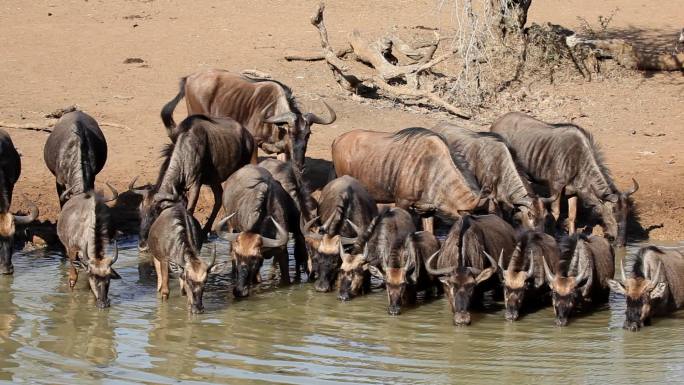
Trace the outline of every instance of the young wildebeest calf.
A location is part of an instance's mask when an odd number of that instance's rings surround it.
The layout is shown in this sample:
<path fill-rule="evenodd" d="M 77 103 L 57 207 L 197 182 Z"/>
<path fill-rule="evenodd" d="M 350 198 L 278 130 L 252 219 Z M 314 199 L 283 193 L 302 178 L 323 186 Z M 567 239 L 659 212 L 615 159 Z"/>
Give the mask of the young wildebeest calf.
<path fill-rule="evenodd" d="M 557 222 L 560 215 L 560 202 L 562 191 L 568 197 L 568 230 L 571 235 L 575 232 L 575 225 L 578 197 L 587 205 L 594 207 L 603 223 L 607 237 L 618 246 L 624 246 L 626 237 L 626 221 L 631 203 L 628 197 L 638 190 L 638 184 L 633 180 L 634 187 L 628 191 L 621 192 L 617 189 L 608 169 L 603 161 L 602 156 L 591 134 L 578 126 L 570 124 L 547 124 L 522 113 L 507 113 L 491 126 L 490 130 L 501 135 L 514 150 L 520 163 L 533 180 L 548 187 L 552 196 L 559 197 L 552 205 L 552 212 Z"/>
<path fill-rule="evenodd" d="M 498 264 L 490 255 L 503 255 L 502 264 L 506 264 L 516 245 L 515 232 L 511 225 L 495 215 L 472 216 L 467 215 L 455 222 L 442 246 L 441 250 L 431 256 L 426 263 L 426 268 L 429 274 L 439 277 L 444 286 L 453 314 L 453 321 L 455 325 L 469 325 L 471 321 L 470 309 L 472 304 L 477 304 L 481 303 L 482 296 L 487 290 L 500 289 L 500 284 L 497 274 Z"/>
<path fill-rule="evenodd" d="M 564 238 L 561 242 L 561 260 L 554 274 L 544 260 L 544 266 L 546 280 L 552 291 L 552 301 L 556 318 L 556 325 L 565 327 L 571 314 L 578 305 L 587 306 L 607 302 L 609 293 L 608 280 L 614 276 L 614 251 L 609 242 L 603 237 L 576 234 Z M 569 260 L 569 264 L 565 263 Z"/>
<path fill-rule="evenodd" d="M 610 287 L 614 292 L 624 295 L 626 300 L 626 318 L 624 324 L 624 328 L 635 332 L 645 325 L 650 325 L 651 317 L 665 314 L 684 307 L 684 254 L 678 250 L 667 250 L 654 246 L 648 246 L 640 249 L 634 258 L 628 279 L 625 273 L 625 266 L 621 270 L 621 281 L 608 280 Z"/>
<path fill-rule="evenodd" d="M 340 246 L 340 253 L 342 257 L 342 264 L 340 268 L 338 298 L 343 301 L 349 300 L 356 296 L 370 292 L 370 266 L 383 270 L 383 261 L 388 260 L 392 254 L 397 253 L 399 249 L 404 247 L 405 238 L 416 231 L 412 216 L 406 211 L 400 208 L 385 208 L 371 223 L 359 237 L 350 254 L 344 252 Z M 383 276 L 385 272 L 381 271 L 376 275 Z"/>
<path fill-rule="evenodd" d="M 500 255 L 498 264 L 500 276 L 504 286 L 505 318 L 509 321 L 514 321 L 518 319 L 520 311 L 523 307 L 529 307 L 543 303 L 547 299 L 548 287 L 545 283 L 544 258 L 555 268 L 559 260 L 560 253 L 558 245 L 553 236 L 536 231 L 526 231 L 519 235 L 516 247 L 507 266 L 503 265 L 503 255 Z"/>
<path fill-rule="evenodd" d="M 78 276 L 77 268 L 85 270 L 88 274 L 90 287 L 96 299 L 97 308 L 104 308 L 110 306 L 108 295 L 110 279 L 120 279 L 119 275 L 112 267 L 118 258 L 118 248 L 115 241 L 115 254 L 111 257 L 105 256 L 105 247 L 110 241 L 109 209 L 105 204 L 104 199 L 93 191 L 73 195 L 64 205 L 57 220 L 57 234 L 65 249 L 71 265 L 68 273 L 70 289 L 75 286 Z M 111 200 L 115 200 L 118 194 L 112 189 L 114 196 Z M 71 192 L 67 189 L 62 195 L 66 195 Z"/>
<path fill-rule="evenodd" d="M 307 244 L 309 269 L 315 280 L 314 287 L 317 291 L 326 292 L 331 290 L 335 284 L 342 260 L 337 243 L 341 242 L 345 245 L 353 244 L 361 234 L 378 214 L 376 203 L 362 185 L 355 178 L 348 176 L 343 176 L 329 182 L 323 189 L 320 196 L 319 215 L 323 224 L 316 230 L 311 230 L 315 218 L 305 224 L 302 230 Z"/>
<path fill-rule="evenodd" d="M 17 225 L 27 225 L 37 218 L 39 214 L 38 208 L 31 202 L 31 214 L 26 216 L 14 215 L 9 212 L 11 205 L 14 186 L 20 175 L 21 171 L 21 163 L 19 155 L 14 146 L 10 137 L 4 130 L 0 130 L 0 274 L 13 274 L 12 256 L 15 230 Z"/>
<path fill-rule="evenodd" d="M 401 245 L 384 255 L 381 263 L 384 273 L 371 264 L 370 269 L 371 274 L 385 283 L 388 300 L 388 314 L 393 315 L 400 315 L 402 305 L 415 303 L 417 299 L 417 293 L 423 291 L 429 296 L 437 281 L 428 275 L 425 269 L 425 262 L 428 257 L 439 250 L 439 243 L 433 234 L 425 231 L 410 233 Z"/>
<path fill-rule="evenodd" d="M 543 231 L 547 213 L 545 204 L 556 200 L 556 197 L 542 198 L 536 195 L 533 190 L 530 182 L 505 142 L 498 134 L 489 132 L 477 132 L 446 123 L 441 123 L 431 130 L 444 136 L 451 150 L 466 160 L 480 186 L 487 186 L 493 190 L 494 201 L 508 218 L 522 224 L 524 228 Z"/>
<path fill-rule="evenodd" d="M 104 167 L 107 157 L 107 146 L 105 138 L 96 121 L 90 116 L 80 111 L 75 111 L 63 115 L 57 123 L 48 137 L 44 147 L 44 159 L 48 169 L 56 178 L 57 193 L 60 198 L 60 207 L 64 205 L 70 194 L 63 194 L 68 190 L 72 195 L 94 190 L 95 177 Z"/>
<path fill-rule="evenodd" d="M 168 299 L 169 293 L 169 270 L 178 274 L 182 294 L 187 296 L 189 310 L 194 314 L 203 312 L 203 294 L 208 275 L 218 273 L 225 268 L 225 262 L 216 264 L 216 251 L 215 247 L 212 258 L 208 263 L 200 258 L 200 252 L 202 244 L 202 236 L 199 223 L 192 215 L 188 213 L 184 201 L 178 196 L 168 196 L 164 194 L 157 194 L 155 198 L 159 203 L 161 212 L 150 228 L 148 242 L 150 252 L 154 259 L 154 263 L 157 276 L 157 290 L 161 292 L 162 300 Z"/>
<path fill-rule="evenodd" d="M 299 254 L 295 253 L 296 267 L 296 279 L 300 277 L 301 269 L 305 264 L 305 249 L 304 240 L 299 227 L 299 213 L 292 199 L 266 169 L 248 164 L 233 174 L 226 183 L 223 199 L 224 212 L 231 214 L 216 225 L 215 229 L 220 236 L 230 242 L 233 265 L 233 271 L 238 275 L 234 292 L 235 297 L 248 297 L 251 283 L 259 280 L 259 271 L 264 259 L 274 257 L 280 268 L 281 283 L 290 283 L 287 243 L 288 239 L 288 232 L 292 232 L 295 240 L 295 250 L 300 250 Z M 221 230 L 228 224 L 228 232 Z"/>
<path fill-rule="evenodd" d="M 178 135 L 174 143 L 166 145 L 162 153 L 164 159 L 156 184 L 150 189 L 134 188 L 132 181 L 129 188 L 132 192 L 142 195 L 143 199 L 140 205 L 140 223 L 139 246 L 140 250 L 146 250 L 149 229 L 160 212 L 159 203 L 153 199 L 156 192 L 172 196 L 179 192 L 183 194 L 189 190 L 188 199 L 188 211 L 193 214 L 202 185 L 209 185 L 214 195 L 214 206 L 203 229 L 204 235 L 208 233 L 220 209 L 223 189 L 221 183 L 242 166 L 251 162 L 256 164 L 256 149 L 253 138 L 243 126 L 230 118 L 211 118 L 201 115 L 194 115 L 185 119 L 178 127 Z"/>

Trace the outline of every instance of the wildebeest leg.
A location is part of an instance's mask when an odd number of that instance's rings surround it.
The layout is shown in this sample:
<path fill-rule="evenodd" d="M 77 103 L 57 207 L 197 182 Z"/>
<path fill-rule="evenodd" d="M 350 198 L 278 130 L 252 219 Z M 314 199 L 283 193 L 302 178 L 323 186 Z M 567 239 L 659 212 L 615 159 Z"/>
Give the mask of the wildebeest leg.
<path fill-rule="evenodd" d="M 258 146 L 256 146 L 253 152 L 251 157 L 250 164 L 255 165 L 259 164 L 258 163 Z"/>
<path fill-rule="evenodd" d="M 157 292 L 161 291 L 162 281 L 162 276 L 161 267 L 160 263 L 158 259 L 153 257 L 153 260 L 156 274 L 157 278 Z"/>
<path fill-rule="evenodd" d="M 428 217 L 424 217 L 422 218 L 422 222 L 423 230 L 434 234 L 434 219 L 433 215 Z"/>
<path fill-rule="evenodd" d="M 560 206 L 562 194 L 559 194 L 557 199 L 551 203 L 551 211 L 553 216 L 556 223 L 558 223 L 558 222 L 560 215 Z"/>
<path fill-rule="evenodd" d="M 161 290 L 162 300 L 168 300 L 170 290 L 169 289 L 169 270 L 168 263 L 165 259 L 164 261 L 160 261 L 160 267 L 162 280 L 161 281 Z"/>
<path fill-rule="evenodd" d="M 308 257 L 305 240 L 303 234 L 295 234 L 294 239 L 294 254 L 296 265 L 295 274 L 295 281 L 298 282 L 301 280 L 301 271 L 305 270 L 308 276 L 310 273 L 307 261 Z"/>
<path fill-rule="evenodd" d="M 67 250 L 67 254 L 70 264 L 68 272 L 68 280 L 69 288 L 73 290 L 76 284 L 78 277 L 78 272 L 74 265 L 74 262 L 77 257 L 77 252 L 74 250 Z"/>
<path fill-rule="evenodd" d="M 64 203 L 61 198 L 62 195 L 65 190 L 65 187 L 59 183 L 57 181 L 56 183 L 56 189 L 60 205 L 60 208 L 63 207 Z"/>
<path fill-rule="evenodd" d="M 571 235 L 575 233 L 576 229 L 576 222 L 577 206 L 578 198 L 576 195 L 568 198 L 568 233 Z"/>
<path fill-rule="evenodd" d="M 189 191 L 188 200 L 188 206 L 187 211 L 192 214 L 194 211 L 199 198 L 201 188 L 201 184 L 200 183 L 196 183 L 191 186 L 191 187 Z"/>
<path fill-rule="evenodd" d="M 289 262 L 288 264 L 289 256 L 286 248 L 285 250 L 279 252 L 276 257 L 273 257 L 278 259 L 278 264 L 280 268 L 280 275 L 281 273 L 280 282 L 281 285 L 290 284 L 289 267 Z"/>
<path fill-rule="evenodd" d="M 220 183 L 211 186 L 212 191 L 214 196 L 214 205 L 212 210 L 203 229 L 204 237 L 208 235 L 211 230 L 214 221 L 221 207 L 222 201 L 223 190 Z"/>

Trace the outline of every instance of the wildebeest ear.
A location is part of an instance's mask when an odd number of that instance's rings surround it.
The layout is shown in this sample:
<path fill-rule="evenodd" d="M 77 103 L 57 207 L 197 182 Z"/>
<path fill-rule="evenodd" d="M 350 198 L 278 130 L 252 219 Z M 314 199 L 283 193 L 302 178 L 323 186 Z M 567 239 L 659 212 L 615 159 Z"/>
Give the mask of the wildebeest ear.
<path fill-rule="evenodd" d="M 173 261 L 169 260 L 168 262 L 169 268 L 170 271 L 177 274 L 182 274 L 184 270 L 184 267 L 177 263 Z"/>
<path fill-rule="evenodd" d="M 109 274 L 110 279 L 121 279 L 121 276 L 113 269 L 111 269 L 110 276 Z"/>
<path fill-rule="evenodd" d="M 372 276 L 384 282 L 385 280 L 385 278 L 381 271 L 376 267 L 369 264 L 368 263 L 368 268 Z"/>
<path fill-rule="evenodd" d="M 208 274 L 218 274 L 224 272 L 228 269 L 229 261 L 223 261 L 213 265 L 209 271 Z"/>
<path fill-rule="evenodd" d="M 607 282 L 609 286 L 612 291 L 623 295 L 626 295 L 626 291 L 624 285 L 620 282 L 610 279 Z"/>
<path fill-rule="evenodd" d="M 660 298 L 664 296 L 667 285 L 665 282 L 661 282 L 656 285 L 652 291 L 651 290 L 650 297 L 651 299 L 655 299 Z"/>
<path fill-rule="evenodd" d="M 495 272 L 496 271 L 496 267 L 489 267 L 480 272 L 476 278 L 475 277 L 476 284 L 479 284 L 485 281 L 491 277 Z"/>

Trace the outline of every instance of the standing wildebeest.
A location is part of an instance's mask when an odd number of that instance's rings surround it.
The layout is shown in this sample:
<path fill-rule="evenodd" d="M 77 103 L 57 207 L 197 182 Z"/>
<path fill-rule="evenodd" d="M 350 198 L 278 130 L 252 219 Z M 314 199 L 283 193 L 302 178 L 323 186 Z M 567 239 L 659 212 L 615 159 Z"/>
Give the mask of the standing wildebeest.
<path fill-rule="evenodd" d="M 684 307 L 684 254 L 678 250 L 667 250 L 654 246 L 648 246 L 640 249 L 634 259 L 632 264 L 631 273 L 627 279 L 624 264 L 621 270 L 621 281 L 607 280 L 610 287 L 614 292 L 624 295 L 626 300 L 626 317 L 623 328 L 636 331 L 645 325 L 650 325 L 651 317 L 665 314 Z"/>
<path fill-rule="evenodd" d="M 540 198 L 535 194 L 529 181 L 517 163 L 516 159 L 505 142 L 498 134 L 487 132 L 477 132 L 446 123 L 441 123 L 431 130 L 438 133 L 445 138 L 451 149 L 466 160 L 480 186 L 487 186 L 492 188 L 496 204 L 512 219 L 520 223 L 527 229 L 535 229 L 543 231 L 547 213 L 545 203 L 555 201 L 556 197 L 546 198 Z"/>
<path fill-rule="evenodd" d="M 394 134 L 361 130 L 351 131 L 336 138 L 332 145 L 332 157 L 336 176 L 349 175 L 355 177 L 368 191 L 377 203 L 393 203 L 405 209 L 411 208 L 424 217 L 423 224 L 424 230 L 433 232 L 432 215 L 436 214 L 454 220 L 460 217 L 461 212 L 469 212 L 487 203 L 488 199 L 481 196 L 480 188 L 465 161 L 456 154 L 451 154 L 443 137 L 429 130 L 422 128 L 406 128 Z"/>
<path fill-rule="evenodd" d="M 80 111 L 75 111 L 64 114 L 54 127 L 47 140 L 44 147 L 44 159 L 48 168 L 56 178 L 57 193 L 60 198 L 60 206 L 64 206 L 68 195 L 62 194 L 68 190 L 73 195 L 94 190 L 95 177 L 104 167 L 107 157 L 107 146 L 105 138 L 96 121 L 90 116 Z"/>
<path fill-rule="evenodd" d="M 181 291 L 187 298 L 189 310 L 194 314 L 203 312 L 203 294 L 205 285 L 209 275 L 217 273 L 224 269 L 225 263 L 216 264 L 216 251 L 215 247 L 211 260 L 207 262 L 200 257 L 200 252 L 202 244 L 202 236 L 199 223 L 187 210 L 184 201 L 178 196 L 169 196 L 165 194 L 158 194 L 155 198 L 160 204 L 161 211 L 150 228 L 148 240 L 150 252 L 154 258 L 154 263 L 157 276 L 157 290 L 161 292 L 163 301 L 169 298 L 169 270 L 179 274 L 179 279 Z"/>
<path fill-rule="evenodd" d="M 12 255 L 15 230 L 17 225 L 27 225 L 38 217 L 38 208 L 33 204 L 31 204 L 31 214 L 26 216 L 14 215 L 9 212 L 11 205 L 14 187 L 21 173 L 21 162 L 20 157 L 10 137 L 6 131 L 0 129 L 0 274 L 13 274 Z"/>
<path fill-rule="evenodd" d="M 595 208 L 603 223 L 607 237 L 618 246 L 624 246 L 626 239 L 626 222 L 631 204 L 629 196 L 638 190 L 638 183 L 633 179 L 633 188 L 621 193 L 615 185 L 608 169 L 604 163 L 602 155 L 591 134 L 578 126 L 570 124 L 548 124 L 521 113 L 509 113 L 495 121 L 490 130 L 501 135 L 514 150 L 521 164 L 534 181 L 547 186 L 552 196 L 559 196 L 552 206 L 553 215 L 557 221 L 560 215 L 560 199 L 563 191 L 568 198 L 568 229 L 570 234 L 575 233 L 575 225 L 578 197 L 586 204 Z"/>
<path fill-rule="evenodd" d="M 369 292 L 370 286 L 370 266 L 383 269 L 383 261 L 388 261 L 391 255 L 396 253 L 402 248 L 407 237 L 416 231 L 412 216 L 405 209 L 397 208 L 386 208 L 376 217 L 372 221 L 358 238 L 351 253 L 346 253 L 339 245 L 342 262 L 340 269 L 338 298 L 344 302 L 356 296 Z M 381 271 L 379 275 L 384 276 L 385 271 Z"/>
<path fill-rule="evenodd" d="M 231 214 L 215 225 L 215 229 L 220 236 L 230 242 L 233 265 L 233 271 L 238 275 L 234 291 L 236 297 L 248 297 L 251 283 L 259 280 L 259 271 L 264 258 L 274 257 L 280 268 L 282 283 L 290 283 L 287 245 L 289 232 L 293 232 L 295 242 L 296 278 L 299 279 L 301 272 L 300 268 L 305 265 L 305 249 L 304 240 L 299 228 L 299 213 L 291 197 L 266 169 L 252 165 L 247 165 L 234 173 L 227 181 L 223 197 L 224 212 Z M 228 224 L 229 232 L 221 231 Z"/>
<path fill-rule="evenodd" d="M 188 115 L 199 114 L 222 117 L 231 117 L 246 127 L 253 136 L 258 146 L 268 153 L 284 154 L 285 158 L 291 160 L 295 169 L 302 174 L 305 164 L 305 155 L 312 124 L 330 125 L 337 119 L 334 110 L 324 103 L 330 114 L 328 119 L 321 118 L 312 113 L 302 113 L 299 109 L 291 90 L 283 84 L 274 80 L 249 78 L 218 69 L 206 69 L 180 79 L 179 94 L 162 108 L 161 116 L 169 136 L 175 141 L 176 132 L 173 111 L 180 100 L 185 96 Z"/>
<path fill-rule="evenodd" d="M 309 269 L 315 277 L 314 287 L 317 291 L 326 292 L 332 290 L 337 277 L 342 260 L 337 243 L 341 242 L 345 245 L 354 243 L 356 239 L 378 214 L 377 205 L 371 196 L 357 180 L 349 176 L 343 176 L 330 181 L 321 192 L 318 213 L 322 224 L 317 231 L 310 231 L 316 217 L 306 223 L 302 230 L 307 244 Z"/>
<path fill-rule="evenodd" d="M 74 287 L 78 278 L 77 268 L 85 270 L 88 274 L 89 284 L 97 302 L 97 307 L 104 308 L 109 306 L 108 292 L 111 279 L 120 279 L 119 275 L 112 267 L 118 258 L 118 247 L 114 241 L 115 254 L 111 257 L 105 256 L 105 246 L 111 242 L 110 235 L 109 209 L 100 195 L 91 190 L 83 193 L 77 194 L 66 200 L 57 220 L 57 234 L 65 249 L 70 263 L 68 274 L 70 289 Z M 108 201 L 115 200 L 118 194 L 110 185 L 114 197 Z M 60 199 L 72 191 L 66 190 Z"/>
<path fill-rule="evenodd" d="M 208 233 L 220 209 L 223 189 L 221 183 L 242 166 L 251 162 L 256 163 L 256 149 L 253 138 L 241 124 L 229 118 L 211 118 L 201 115 L 193 115 L 184 120 L 178 127 L 178 135 L 174 143 L 166 145 L 162 153 L 164 160 L 156 184 L 150 189 L 133 188 L 134 180 L 129 187 L 132 191 L 142 195 L 143 199 L 140 205 L 140 225 L 139 248 L 144 251 L 147 247 L 147 240 L 150 227 L 160 212 L 160 202 L 154 200 L 154 195 L 159 193 L 171 196 L 179 192 L 183 194 L 189 190 L 188 203 L 188 211 L 193 214 L 202 185 L 209 185 L 214 195 L 214 206 L 203 229 L 204 234 Z"/>
<path fill-rule="evenodd" d="M 425 291 L 426 295 L 430 295 L 436 281 L 428 274 L 425 268 L 425 262 L 428 257 L 439 250 L 439 243 L 433 234 L 425 231 L 410 233 L 401 245 L 395 245 L 395 249 L 391 250 L 389 254 L 385 254 L 382 261 L 382 271 L 371 265 L 370 270 L 371 274 L 385 283 L 388 300 L 388 314 L 393 315 L 399 315 L 404 304 L 411 304 L 416 302 L 418 292 Z"/>
<path fill-rule="evenodd" d="M 318 209 L 318 205 L 316 201 L 311 195 L 309 188 L 307 187 L 300 174 L 295 172 L 290 162 L 284 162 L 273 158 L 269 158 L 260 162 L 258 166 L 263 168 L 269 171 L 275 180 L 279 182 L 283 188 L 291 197 L 302 217 L 305 221 L 309 221 L 315 216 Z"/>
<path fill-rule="evenodd" d="M 560 257 L 560 251 L 557 243 L 552 236 L 538 231 L 526 231 L 518 236 L 517 244 L 507 266 L 503 265 L 503 255 L 500 255 L 498 264 L 501 279 L 504 286 L 505 318 L 509 321 L 514 321 L 518 319 L 520 310 L 524 307 L 530 305 L 538 305 L 547 299 L 548 287 L 545 282 L 544 260 L 551 262 L 551 266 L 556 267 Z"/>
<path fill-rule="evenodd" d="M 565 237 L 561 242 L 561 260 L 553 273 L 544 259 L 545 278 L 552 291 L 552 301 L 556 318 L 556 326 L 566 326 L 570 316 L 578 305 L 594 305 L 606 302 L 610 292 L 608 281 L 614 276 L 615 270 L 614 265 L 615 261 L 613 248 L 605 238 L 597 236 L 587 236 L 579 234 Z"/>
<path fill-rule="evenodd" d="M 431 256 L 426 263 L 426 268 L 429 274 L 438 277 L 443 284 L 453 313 L 453 321 L 455 325 L 469 325 L 471 321 L 470 309 L 472 304 L 481 304 L 482 295 L 488 290 L 500 288 L 500 283 L 497 275 L 498 265 L 491 255 L 504 255 L 501 264 L 508 264 L 508 258 L 512 253 L 516 244 L 515 232 L 511 225 L 495 215 L 488 215 L 476 216 L 466 215 L 455 222 L 442 246 L 441 250 Z"/>

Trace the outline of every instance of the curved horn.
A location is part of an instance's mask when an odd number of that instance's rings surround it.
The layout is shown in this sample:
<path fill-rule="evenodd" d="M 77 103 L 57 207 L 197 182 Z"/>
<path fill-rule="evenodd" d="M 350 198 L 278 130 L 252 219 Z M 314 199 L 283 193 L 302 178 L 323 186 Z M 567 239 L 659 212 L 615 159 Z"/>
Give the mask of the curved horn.
<path fill-rule="evenodd" d="M 498 261 L 498 267 L 503 271 L 505 271 L 506 270 L 504 266 L 503 265 L 503 261 L 504 249 L 502 248 Z M 517 245 L 516 247 L 516 251 L 518 249 Z"/>
<path fill-rule="evenodd" d="M 625 259 L 623 258 L 620 264 L 621 270 L 621 278 L 622 282 L 624 282 L 626 281 L 625 264 Z"/>
<path fill-rule="evenodd" d="M 173 201 L 176 200 L 177 195 L 166 193 L 156 193 L 153 198 L 155 202 L 169 201 Z"/>
<path fill-rule="evenodd" d="M 327 233 L 331 224 L 334 219 L 334 215 L 331 215 L 329 218 L 321 227 L 322 230 Z"/>
<path fill-rule="evenodd" d="M 543 266 L 546 280 L 549 285 L 553 282 L 554 278 L 549 267 L 547 263 L 544 255 L 542 255 Z"/>
<path fill-rule="evenodd" d="M 296 114 L 290 111 L 288 111 L 278 115 L 263 119 L 263 122 L 267 123 L 276 124 L 282 124 L 286 123 L 292 126 L 295 124 L 296 118 Z"/>
<path fill-rule="evenodd" d="M 220 221 L 215 225 L 214 225 L 213 229 L 217 234 L 221 238 L 226 240 L 230 242 L 234 242 L 238 237 L 239 233 L 234 233 L 230 232 L 230 233 L 222 230 L 227 223 L 236 213 L 236 211 Z"/>
<path fill-rule="evenodd" d="M 361 235 L 363 231 L 362 230 L 361 228 L 360 228 L 350 220 L 346 218 L 346 222 L 351 226 L 355 233 L 356 233 L 357 237 Z"/>
<path fill-rule="evenodd" d="M 529 258 L 530 256 L 530 265 L 527 272 L 526 273 L 528 278 L 533 276 L 534 272 L 534 266 L 535 260 L 534 255 L 530 253 Z"/>
<path fill-rule="evenodd" d="M 105 182 L 106 186 L 110 189 L 112 193 L 112 197 L 104 200 L 104 203 L 112 202 L 117 200 L 119 195 L 118 191 L 108 182 Z"/>
<path fill-rule="evenodd" d="M 322 102 L 328 111 L 329 115 L 330 115 L 328 119 L 324 119 L 312 113 L 304 114 L 307 120 L 310 124 L 317 123 L 315 124 L 327 125 L 332 124 L 336 119 L 336 114 L 334 110 L 324 101 Z"/>
<path fill-rule="evenodd" d="M 344 250 L 342 243 L 343 242 L 339 242 L 338 244 L 339 246 L 340 258 L 344 258 L 345 253 Z"/>
<path fill-rule="evenodd" d="M 639 185 L 637 181 L 633 178 L 632 179 L 633 183 L 633 187 L 629 190 L 625 192 L 624 191 L 625 196 L 629 196 L 633 194 L 639 190 Z"/>
<path fill-rule="evenodd" d="M 314 218 L 305 223 L 304 222 L 303 218 L 300 218 L 300 229 L 302 233 L 305 237 L 313 238 L 318 240 L 322 238 L 321 234 L 314 233 L 309 231 L 309 230 L 315 221 L 319 219 L 319 216 L 315 216 Z"/>
<path fill-rule="evenodd" d="M 352 228 L 356 234 L 356 237 L 341 237 L 341 241 L 346 245 L 353 244 L 357 242 L 359 237 L 360 237 L 361 231 L 353 222 L 348 219 L 344 219 Z"/>
<path fill-rule="evenodd" d="M 438 250 L 429 257 L 426 262 L 425 267 L 427 271 L 430 275 L 437 276 L 441 276 L 446 275 L 450 273 L 454 270 L 456 266 L 451 266 L 438 269 L 432 267 L 434 261 L 441 250 Z"/>
<path fill-rule="evenodd" d="M 654 287 L 660 280 L 660 274 L 662 265 L 662 261 L 659 261 L 656 270 L 655 274 L 650 277 L 647 278 L 652 281 L 651 286 Z"/>
<path fill-rule="evenodd" d="M 532 210 L 534 209 L 534 205 L 532 200 L 529 196 L 519 200 L 514 204 L 518 206 L 523 206 L 528 208 L 528 209 Z"/>
<path fill-rule="evenodd" d="M 492 268 L 498 269 L 499 268 L 497 263 L 496 261 L 490 254 L 483 250 L 483 252 L 488 260 Z"/>
<path fill-rule="evenodd" d="M 137 180 L 138 180 L 139 176 L 135 176 L 129 184 L 128 186 L 128 190 L 133 193 L 139 195 L 145 196 L 149 193 L 149 189 L 139 188 L 134 187 Z"/>
<path fill-rule="evenodd" d="M 277 230 L 277 235 L 275 239 L 269 238 L 262 236 L 262 246 L 265 248 L 276 248 L 284 246 L 287 244 L 289 237 L 288 233 L 271 215 L 270 219 L 274 224 Z"/>
<path fill-rule="evenodd" d="M 216 261 L 217 255 L 217 247 L 215 243 L 214 245 L 212 255 L 210 262 L 208 265 L 207 271 L 208 270 L 212 268 L 210 267 L 213 267 Z"/>
<path fill-rule="evenodd" d="M 30 215 L 13 215 L 15 224 L 18 225 L 27 225 L 34 221 L 39 215 L 39 210 L 36 204 L 30 201 L 29 200 L 30 210 Z"/>
<path fill-rule="evenodd" d="M 60 194 L 59 200 L 61 201 L 65 201 L 67 196 L 73 191 L 76 186 L 72 186 Z"/>
<path fill-rule="evenodd" d="M 557 192 L 548 197 L 541 197 L 537 198 L 543 203 L 546 204 L 551 203 L 555 201 L 559 198 L 560 194 L 561 193 Z"/>
<path fill-rule="evenodd" d="M 114 255 L 109 264 L 111 266 L 118 260 L 119 252 L 118 246 L 118 242 L 115 238 L 114 243 L 114 248 L 115 250 Z"/>

